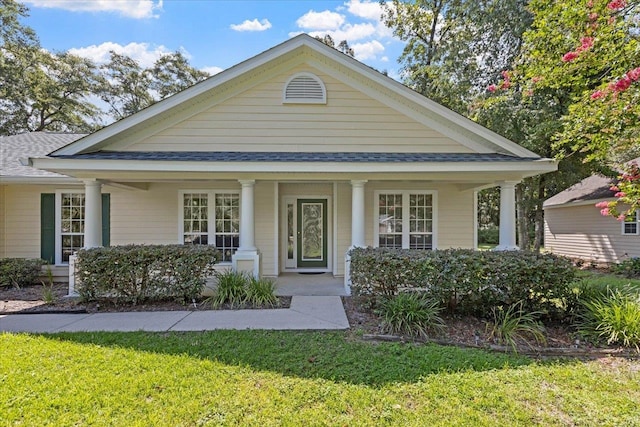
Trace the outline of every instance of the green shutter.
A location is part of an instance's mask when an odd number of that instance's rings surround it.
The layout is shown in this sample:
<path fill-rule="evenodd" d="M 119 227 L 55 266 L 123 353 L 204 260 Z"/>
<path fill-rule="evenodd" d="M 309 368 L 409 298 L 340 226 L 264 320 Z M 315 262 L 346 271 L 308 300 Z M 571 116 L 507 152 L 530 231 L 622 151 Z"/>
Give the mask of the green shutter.
<path fill-rule="evenodd" d="M 102 194 L 102 246 L 106 247 L 110 246 L 110 194 Z"/>
<path fill-rule="evenodd" d="M 41 193 L 41 258 L 51 264 L 55 264 L 55 194 L 51 193 Z"/>

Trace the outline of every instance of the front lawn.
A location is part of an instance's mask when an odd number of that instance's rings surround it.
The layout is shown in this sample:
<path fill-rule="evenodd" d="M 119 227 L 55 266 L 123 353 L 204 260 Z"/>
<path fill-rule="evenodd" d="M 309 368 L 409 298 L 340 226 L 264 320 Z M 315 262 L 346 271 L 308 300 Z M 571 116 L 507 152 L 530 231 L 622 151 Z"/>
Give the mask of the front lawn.
<path fill-rule="evenodd" d="M 203 333 L 75 333 L 48 335 L 0 334 L 0 425 L 311 425 L 640 425 L 640 362 L 614 359 L 592 361 L 536 362 L 523 357 L 437 346 L 390 343 L 374 344 L 354 340 L 348 332 L 219 331 Z"/>

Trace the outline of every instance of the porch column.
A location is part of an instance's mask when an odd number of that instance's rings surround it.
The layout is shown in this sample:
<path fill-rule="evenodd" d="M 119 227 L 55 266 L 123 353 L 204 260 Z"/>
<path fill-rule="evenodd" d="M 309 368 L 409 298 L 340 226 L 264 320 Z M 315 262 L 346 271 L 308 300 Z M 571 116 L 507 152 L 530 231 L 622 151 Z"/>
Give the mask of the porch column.
<path fill-rule="evenodd" d="M 239 227 L 240 225 L 239 246 L 236 252 L 232 257 L 232 262 L 233 270 L 239 272 L 245 272 L 255 277 L 260 277 L 260 255 L 255 244 L 255 225 L 254 202 L 254 192 L 255 180 L 238 180 L 241 185 L 240 216 Z"/>
<path fill-rule="evenodd" d="M 365 247 L 365 196 L 364 187 L 367 180 L 351 180 L 352 190 L 352 219 L 351 223 L 352 229 L 351 247 Z"/>
<path fill-rule="evenodd" d="M 84 180 L 85 188 L 85 199 L 84 240 L 84 248 L 93 248 L 102 246 L 102 197 L 101 193 L 102 183 L 96 180 Z"/>
<path fill-rule="evenodd" d="M 517 250 L 519 249 L 516 244 L 516 211 L 515 186 L 519 183 L 516 181 L 505 181 L 500 184 L 500 213 L 499 236 L 499 244 L 494 250 Z"/>

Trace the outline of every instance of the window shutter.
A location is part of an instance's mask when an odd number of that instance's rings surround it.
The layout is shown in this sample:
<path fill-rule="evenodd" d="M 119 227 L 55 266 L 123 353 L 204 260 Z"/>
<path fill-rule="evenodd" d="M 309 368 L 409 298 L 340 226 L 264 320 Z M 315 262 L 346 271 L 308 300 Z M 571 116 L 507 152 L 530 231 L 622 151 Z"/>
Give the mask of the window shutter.
<path fill-rule="evenodd" d="M 102 194 L 102 246 L 106 247 L 110 246 L 110 194 Z"/>
<path fill-rule="evenodd" d="M 55 194 L 51 193 L 41 193 L 41 253 L 40 257 L 51 264 L 55 264 Z"/>

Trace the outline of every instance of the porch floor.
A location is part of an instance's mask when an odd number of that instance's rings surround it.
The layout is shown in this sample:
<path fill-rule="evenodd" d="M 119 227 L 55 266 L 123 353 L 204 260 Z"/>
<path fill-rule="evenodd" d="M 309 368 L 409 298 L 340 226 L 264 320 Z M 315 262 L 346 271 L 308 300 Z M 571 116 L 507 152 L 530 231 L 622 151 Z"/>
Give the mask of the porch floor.
<path fill-rule="evenodd" d="M 344 278 L 340 277 L 334 277 L 331 273 L 311 274 L 303 274 L 296 272 L 281 273 L 276 279 L 276 295 L 283 296 L 342 296 L 346 295 L 344 284 Z"/>

